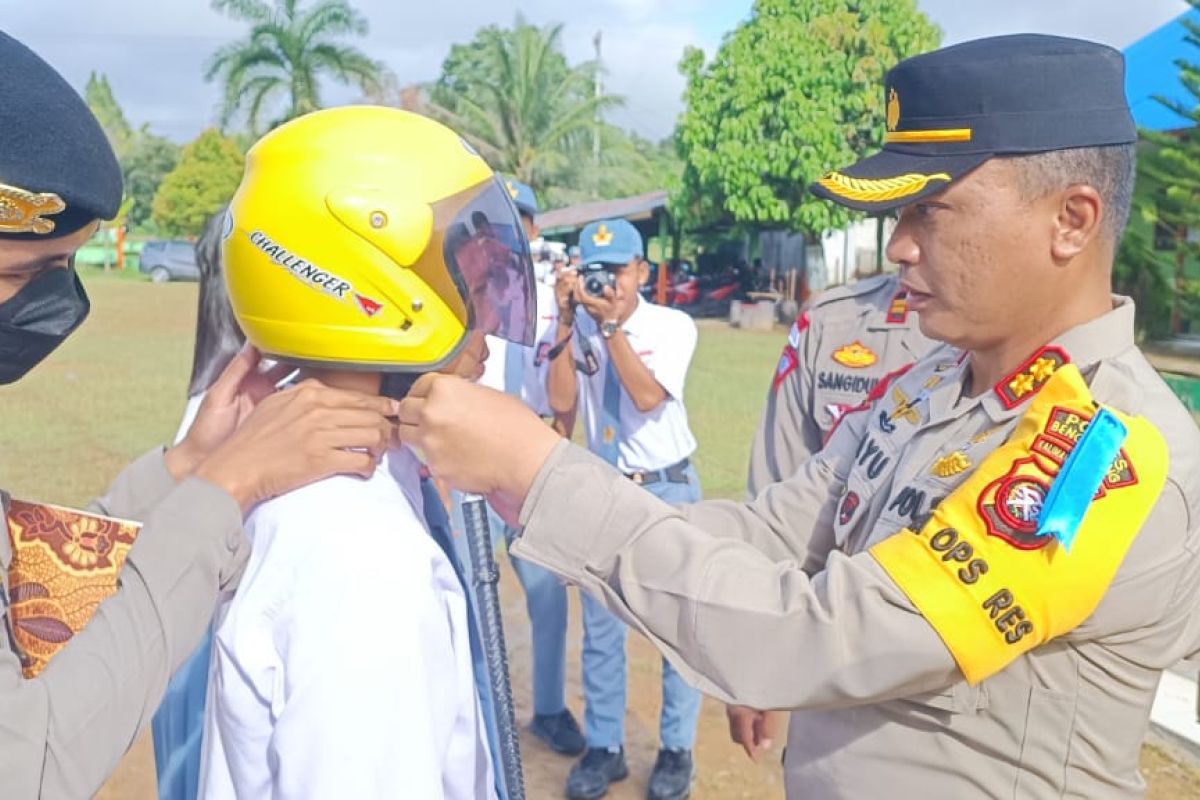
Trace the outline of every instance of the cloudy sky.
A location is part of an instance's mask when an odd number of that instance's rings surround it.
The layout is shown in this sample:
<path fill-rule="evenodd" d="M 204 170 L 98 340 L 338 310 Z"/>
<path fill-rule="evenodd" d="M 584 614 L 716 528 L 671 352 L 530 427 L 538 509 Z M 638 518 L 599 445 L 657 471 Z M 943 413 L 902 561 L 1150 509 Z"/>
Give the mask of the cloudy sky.
<path fill-rule="evenodd" d="M 750 12 L 751 0 L 592 0 L 588 3 L 559 0 L 446 0 L 430 2 L 403 0 L 351 0 L 370 19 L 370 35 L 358 45 L 396 73 L 402 83 L 432 80 L 451 43 L 469 40 L 476 29 L 490 23 L 510 24 L 519 11 L 534 23 L 564 22 L 568 58 L 573 62 L 590 58 L 594 33 L 602 30 L 608 89 L 627 98 L 625 108 L 612 113 L 610 121 L 656 139 L 668 135 L 681 108 L 682 79 L 675 68 L 686 44 L 697 44 L 712 54 L 722 37 Z M 6 4 L 2 28 L 40 53 L 81 90 L 91 70 L 106 72 L 117 98 L 134 126 L 149 122 L 151 129 L 180 142 L 189 140 L 217 118 L 218 92 L 201 77 L 208 57 L 221 44 L 239 36 L 243 27 L 211 10 L 208 0 L 64 0 L 51 4 L 43 1 Z M 946 44 L 987 35 L 1026 31 L 1085 37 L 1124 47 L 1188 9 L 1180 0 L 920 0 L 919 6 L 943 29 Z M 349 102 L 353 92 L 330 90 L 328 101 Z M 51 7 L 71 10 L 60 14 L 48 13 Z"/>

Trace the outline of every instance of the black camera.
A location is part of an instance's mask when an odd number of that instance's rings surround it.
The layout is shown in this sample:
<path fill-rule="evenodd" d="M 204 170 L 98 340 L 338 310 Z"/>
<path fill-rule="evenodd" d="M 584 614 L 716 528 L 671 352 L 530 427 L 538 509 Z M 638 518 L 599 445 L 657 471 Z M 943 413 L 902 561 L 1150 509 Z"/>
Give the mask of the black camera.
<path fill-rule="evenodd" d="M 598 264 L 585 267 L 580 277 L 583 288 L 586 293 L 595 297 L 603 297 L 605 287 L 616 290 L 616 276 L 614 272 Z"/>

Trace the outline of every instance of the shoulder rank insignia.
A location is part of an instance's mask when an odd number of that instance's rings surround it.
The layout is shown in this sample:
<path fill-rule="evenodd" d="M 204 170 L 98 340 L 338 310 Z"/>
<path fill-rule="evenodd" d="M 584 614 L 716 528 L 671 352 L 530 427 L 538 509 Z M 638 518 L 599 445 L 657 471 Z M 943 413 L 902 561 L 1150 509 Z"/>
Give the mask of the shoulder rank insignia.
<path fill-rule="evenodd" d="M 831 355 L 832 359 L 838 363 L 854 369 L 868 368 L 878 362 L 878 357 L 874 352 L 859 341 L 855 341 L 836 350 Z"/>
<path fill-rule="evenodd" d="M 55 222 L 44 217 L 62 212 L 66 207 L 65 202 L 55 193 L 34 193 L 17 187 L 0 184 L 0 232 L 9 233 L 25 233 L 48 234 L 54 230 Z"/>
<path fill-rule="evenodd" d="M 900 290 L 891 299 L 885 321 L 889 324 L 905 324 L 908 312 L 907 294 L 904 290 Z"/>
<path fill-rule="evenodd" d="M 1034 354 L 1016 370 L 996 384 L 993 390 L 1005 408 L 1010 410 L 1015 408 L 1038 391 L 1062 365 L 1067 363 L 1071 360 L 1065 351 L 1055 345 L 1043 348 Z"/>

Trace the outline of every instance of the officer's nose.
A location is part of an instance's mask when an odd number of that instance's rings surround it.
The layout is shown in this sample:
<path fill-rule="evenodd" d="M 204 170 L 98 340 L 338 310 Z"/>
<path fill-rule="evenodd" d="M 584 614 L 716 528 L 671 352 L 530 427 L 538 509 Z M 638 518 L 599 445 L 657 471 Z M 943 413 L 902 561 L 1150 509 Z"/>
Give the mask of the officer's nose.
<path fill-rule="evenodd" d="M 919 262 L 920 250 L 907 214 L 901 213 L 896 223 L 885 250 L 886 256 L 891 263 L 902 265 L 912 265 Z"/>

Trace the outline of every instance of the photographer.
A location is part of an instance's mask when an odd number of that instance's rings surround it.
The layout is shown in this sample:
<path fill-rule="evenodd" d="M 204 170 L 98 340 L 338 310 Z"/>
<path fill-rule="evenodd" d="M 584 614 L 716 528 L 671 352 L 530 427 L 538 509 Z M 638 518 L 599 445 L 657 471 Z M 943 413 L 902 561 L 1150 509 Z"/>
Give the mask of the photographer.
<path fill-rule="evenodd" d="M 581 269 L 562 271 L 555 286 L 559 315 L 547 380 L 550 405 L 556 414 L 569 414 L 582 407 L 590 450 L 616 467 L 627 477 L 671 504 L 700 500 L 699 480 L 689 458 L 696 448 L 683 403 L 684 382 L 698 336 L 695 324 L 686 314 L 641 300 L 638 289 L 649 277 L 641 235 L 626 220 L 608 220 L 588 225 L 581 234 Z M 626 683 L 625 625 L 586 593 L 583 597 L 585 639 L 582 656 L 586 706 L 585 727 L 588 749 L 567 780 L 567 797 L 577 800 L 603 797 L 610 783 L 628 775 L 623 750 Z M 693 773 L 692 750 L 701 696 L 664 660 L 660 730 L 662 744 L 649 785 L 648 797 L 655 800 L 687 797 Z"/>

